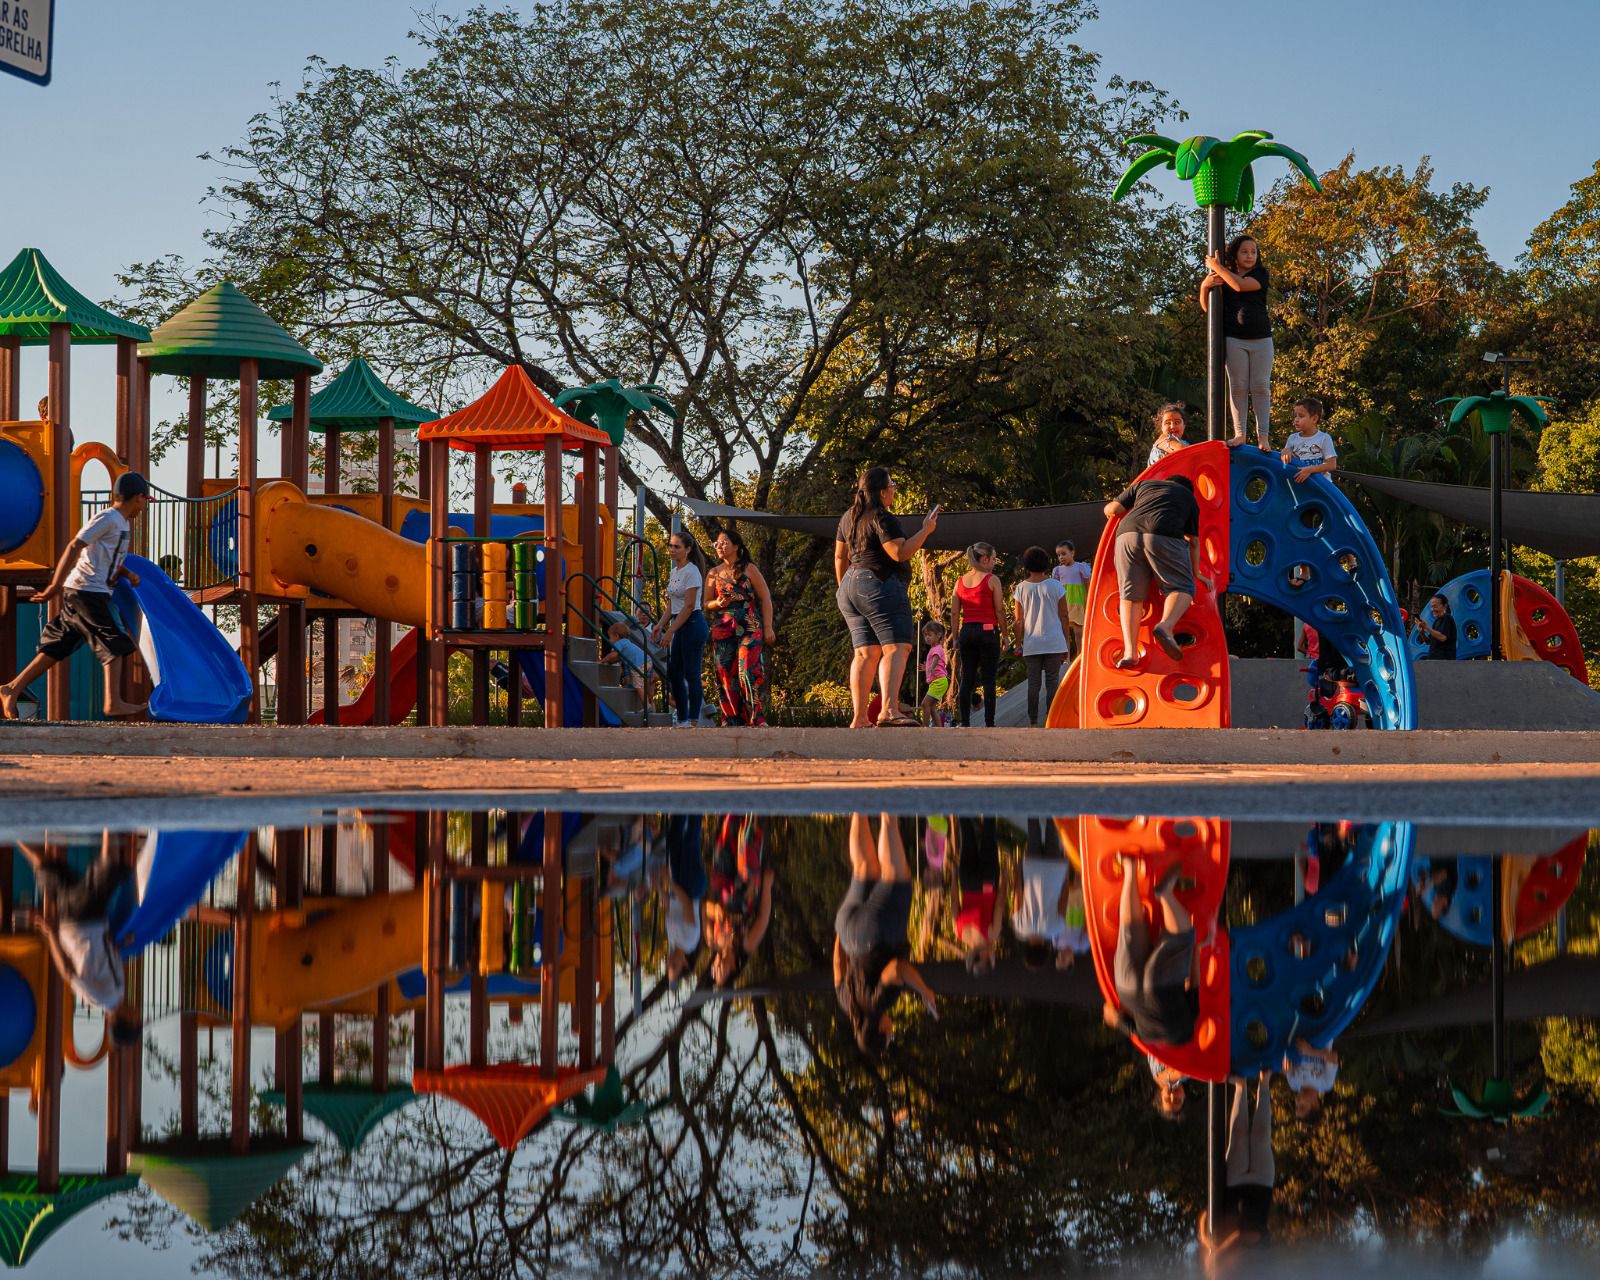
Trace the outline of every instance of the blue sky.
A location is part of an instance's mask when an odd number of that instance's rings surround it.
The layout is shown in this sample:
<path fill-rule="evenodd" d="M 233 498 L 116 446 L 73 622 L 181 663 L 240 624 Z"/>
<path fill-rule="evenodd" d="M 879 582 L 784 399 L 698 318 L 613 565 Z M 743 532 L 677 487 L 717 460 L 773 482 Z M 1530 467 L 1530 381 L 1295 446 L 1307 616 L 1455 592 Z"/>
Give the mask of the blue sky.
<path fill-rule="evenodd" d="M 1469 0 L 1348 0 L 1223 6 L 1176 0 L 1101 0 L 1101 16 L 1080 33 L 1080 42 L 1103 55 L 1105 72 L 1151 80 L 1174 95 L 1191 117 L 1169 131 L 1227 136 L 1244 128 L 1267 128 L 1326 168 L 1354 148 L 1359 164 L 1414 163 L 1431 154 L 1440 182 L 1469 181 L 1492 189 L 1477 225 L 1492 256 L 1513 262 L 1532 228 L 1559 205 L 1600 156 L 1600 91 L 1591 65 L 1600 36 L 1600 4 L 1593 0 L 1536 0 L 1516 6 Z M 55 81 L 45 88 L 0 75 L 0 112 L 7 138 L 8 197 L 0 206 L 0 255 L 36 245 L 82 290 L 97 301 L 111 294 L 117 267 L 174 251 L 194 260 L 202 255 L 201 232 L 216 213 L 201 203 L 218 167 L 197 157 L 240 138 L 251 115 L 267 105 L 270 81 L 296 84 L 306 54 L 366 65 L 392 54 L 411 59 L 415 5 L 377 0 L 283 0 L 263 5 L 172 0 L 137 6 L 122 0 L 57 0 Z M 110 356 L 86 349 L 78 353 L 73 386 L 78 437 L 110 439 Z M 24 404 L 43 394 L 43 360 L 25 360 Z M 1174 197 L 1184 194 L 1175 178 L 1158 173 L 1154 183 Z M 19 201 L 14 180 L 24 175 L 35 197 Z M 169 462 L 157 478 L 175 484 L 180 472 Z M 179 406 L 158 396 L 157 413 L 171 416 Z"/>

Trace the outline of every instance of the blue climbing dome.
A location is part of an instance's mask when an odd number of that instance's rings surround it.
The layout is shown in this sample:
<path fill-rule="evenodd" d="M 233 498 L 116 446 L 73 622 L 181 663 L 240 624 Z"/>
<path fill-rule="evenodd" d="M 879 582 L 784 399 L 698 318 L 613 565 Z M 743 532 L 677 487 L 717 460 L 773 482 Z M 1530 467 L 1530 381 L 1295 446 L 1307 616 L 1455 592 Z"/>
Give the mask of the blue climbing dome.
<path fill-rule="evenodd" d="M 1413 673 L 1397 597 L 1378 549 L 1360 516 L 1327 474 L 1317 474 L 1298 484 L 1293 481 L 1293 469 L 1276 455 L 1248 445 L 1234 449 L 1231 462 L 1230 592 L 1262 601 L 1308 621 L 1336 646 L 1355 671 L 1376 729 L 1415 729 L 1417 718 Z"/>
<path fill-rule="evenodd" d="M 1458 660 L 1488 658 L 1492 626 L 1491 614 L 1495 603 L 1489 588 L 1489 574 L 1487 568 L 1461 574 L 1436 592 L 1445 597 L 1458 628 L 1456 654 Z M 1408 651 L 1414 661 L 1427 654 L 1427 644 L 1417 639 L 1414 632 L 1408 639 Z"/>
<path fill-rule="evenodd" d="M 1370 996 L 1384 967 L 1408 887 L 1413 845 L 1412 823 L 1392 822 L 1359 826 L 1344 834 L 1346 861 L 1298 904 L 1263 921 L 1231 929 L 1231 1063 L 1234 1074 L 1249 1076 L 1264 1070 L 1279 1070 L 1290 1047 L 1300 1038 L 1325 1049 L 1346 1029 Z"/>

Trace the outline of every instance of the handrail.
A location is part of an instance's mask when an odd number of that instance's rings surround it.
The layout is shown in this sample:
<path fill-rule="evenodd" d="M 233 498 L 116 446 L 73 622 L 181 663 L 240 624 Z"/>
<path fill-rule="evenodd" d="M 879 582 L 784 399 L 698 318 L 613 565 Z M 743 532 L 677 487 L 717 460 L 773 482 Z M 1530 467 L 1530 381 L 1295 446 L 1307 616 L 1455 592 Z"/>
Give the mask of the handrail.
<path fill-rule="evenodd" d="M 656 546 L 635 532 L 622 532 L 619 528 L 617 537 L 626 545 L 630 543 L 636 544 L 641 554 L 641 562 L 648 555 L 649 570 L 647 574 L 642 563 L 640 569 L 640 577 L 649 581 L 652 592 L 656 599 L 655 609 L 659 612 L 661 591 L 660 580 L 660 564 Z"/>
<path fill-rule="evenodd" d="M 589 629 L 597 641 L 604 636 L 608 624 L 602 616 L 586 617 L 578 607 L 571 589 L 575 582 L 586 581 L 598 597 L 604 597 L 628 622 L 630 634 L 642 639 L 641 648 L 646 656 L 647 670 L 642 673 L 645 679 L 646 695 L 645 704 L 648 711 L 651 699 L 652 683 L 657 686 L 654 692 L 659 705 L 665 683 L 655 678 L 654 663 L 647 631 L 634 617 L 618 596 L 604 587 L 601 579 L 577 570 L 568 577 L 564 594 L 566 612 Z"/>
<path fill-rule="evenodd" d="M 230 582 L 237 576 L 237 487 L 201 497 L 187 497 L 150 485 L 150 501 L 143 516 L 135 524 L 135 547 L 140 553 L 157 562 L 174 582 L 187 591 L 203 590 Z M 96 489 L 78 492 L 80 518 L 86 520 L 110 502 L 111 490 Z M 116 475 L 125 469 L 118 462 Z"/>

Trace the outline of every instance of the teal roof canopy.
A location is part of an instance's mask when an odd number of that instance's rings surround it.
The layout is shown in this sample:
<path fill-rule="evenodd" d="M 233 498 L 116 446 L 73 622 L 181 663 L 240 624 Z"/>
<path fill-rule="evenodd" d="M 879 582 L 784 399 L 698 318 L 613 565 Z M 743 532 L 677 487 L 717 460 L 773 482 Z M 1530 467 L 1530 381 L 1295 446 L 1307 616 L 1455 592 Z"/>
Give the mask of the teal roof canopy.
<path fill-rule="evenodd" d="M 73 343 L 104 344 L 127 338 L 142 342 L 150 340 L 150 332 L 142 326 L 116 316 L 86 299 L 58 273 L 39 250 L 24 247 L 0 273 L 0 336 L 19 338 L 23 345 L 47 344 L 52 324 L 69 324 Z"/>
<path fill-rule="evenodd" d="M 310 398 L 310 429 L 321 432 L 376 429 L 384 419 L 392 419 L 395 424 L 402 427 L 436 420 L 441 415 L 407 401 L 382 382 L 363 358 L 357 356 L 337 377 Z M 293 405 L 275 406 L 266 416 L 273 421 L 292 420 Z"/>
<path fill-rule="evenodd" d="M 178 376 L 237 379 L 242 359 L 253 358 L 259 362 L 259 378 L 267 379 L 291 378 L 297 374 L 319 372 L 324 366 L 233 283 L 225 282 L 208 289 L 156 329 L 138 351 L 148 361 L 153 372 Z"/>
<path fill-rule="evenodd" d="M 347 1155 L 354 1153 L 385 1118 L 416 1101 L 416 1095 L 409 1086 L 398 1086 L 383 1092 L 374 1091 L 371 1084 L 352 1084 L 330 1086 L 306 1085 L 303 1092 L 303 1109 L 326 1127 Z M 286 1103 L 282 1091 L 271 1091 L 260 1095 L 267 1104 L 281 1107 Z"/>
<path fill-rule="evenodd" d="M 239 1156 L 231 1152 L 227 1138 L 154 1144 L 132 1151 L 129 1156 L 129 1171 L 140 1175 L 156 1194 L 208 1231 L 215 1232 L 234 1221 L 276 1185 L 312 1150 L 309 1144 L 258 1138 L 250 1152 Z"/>
<path fill-rule="evenodd" d="M 41 1192 L 36 1173 L 0 1175 L 0 1262 L 12 1268 L 25 1266 L 47 1239 L 79 1213 L 101 1200 L 135 1187 L 140 1179 L 133 1175 L 61 1174 L 57 1193 Z"/>

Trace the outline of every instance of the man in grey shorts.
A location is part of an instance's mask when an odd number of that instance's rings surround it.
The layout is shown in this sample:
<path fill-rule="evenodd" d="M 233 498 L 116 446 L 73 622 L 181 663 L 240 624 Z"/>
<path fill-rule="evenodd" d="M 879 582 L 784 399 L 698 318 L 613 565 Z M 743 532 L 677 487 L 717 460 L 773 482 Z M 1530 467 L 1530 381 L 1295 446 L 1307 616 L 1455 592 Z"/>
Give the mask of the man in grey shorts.
<path fill-rule="evenodd" d="M 1162 913 L 1163 935 L 1152 947 L 1150 929 L 1137 893 L 1137 867 L 1132 859 L 1124 859 L 1117 945 L 1113 965 L 1114 987 L 1121 1009 L 1107 1001 L 1102 1009 L 1107 1026 L 1135 1035 L 1146 1045 L 1180 1045 L 1192 1038 L 1198 1014 L 1196 936 L 1191 916 L 1174 894 L 1179 865 L 1175 864 L 1153 891 Z"/>
<path fill-rule="evenodd" d="M 1199 510 L 1189 478 L 1136 481 L 1103 508 L 1107 521 L 1121 517 L 1114 549 L 1114 563 L 1118 574 L 1123 652 L 1116 665 L 1121 670 L 1138 666 L 1137 630 L 1152 579 L 1159 584 L 1165 597 L 1162 615 L 1152 632 L 1155 642 L 1175 661 L 1182 656 L 1174 628 L 1193 600 L 1196 578 L 1211 590 L 1212 581 L 1199 573 L 1200 542 L 1198 535 Z"/>

